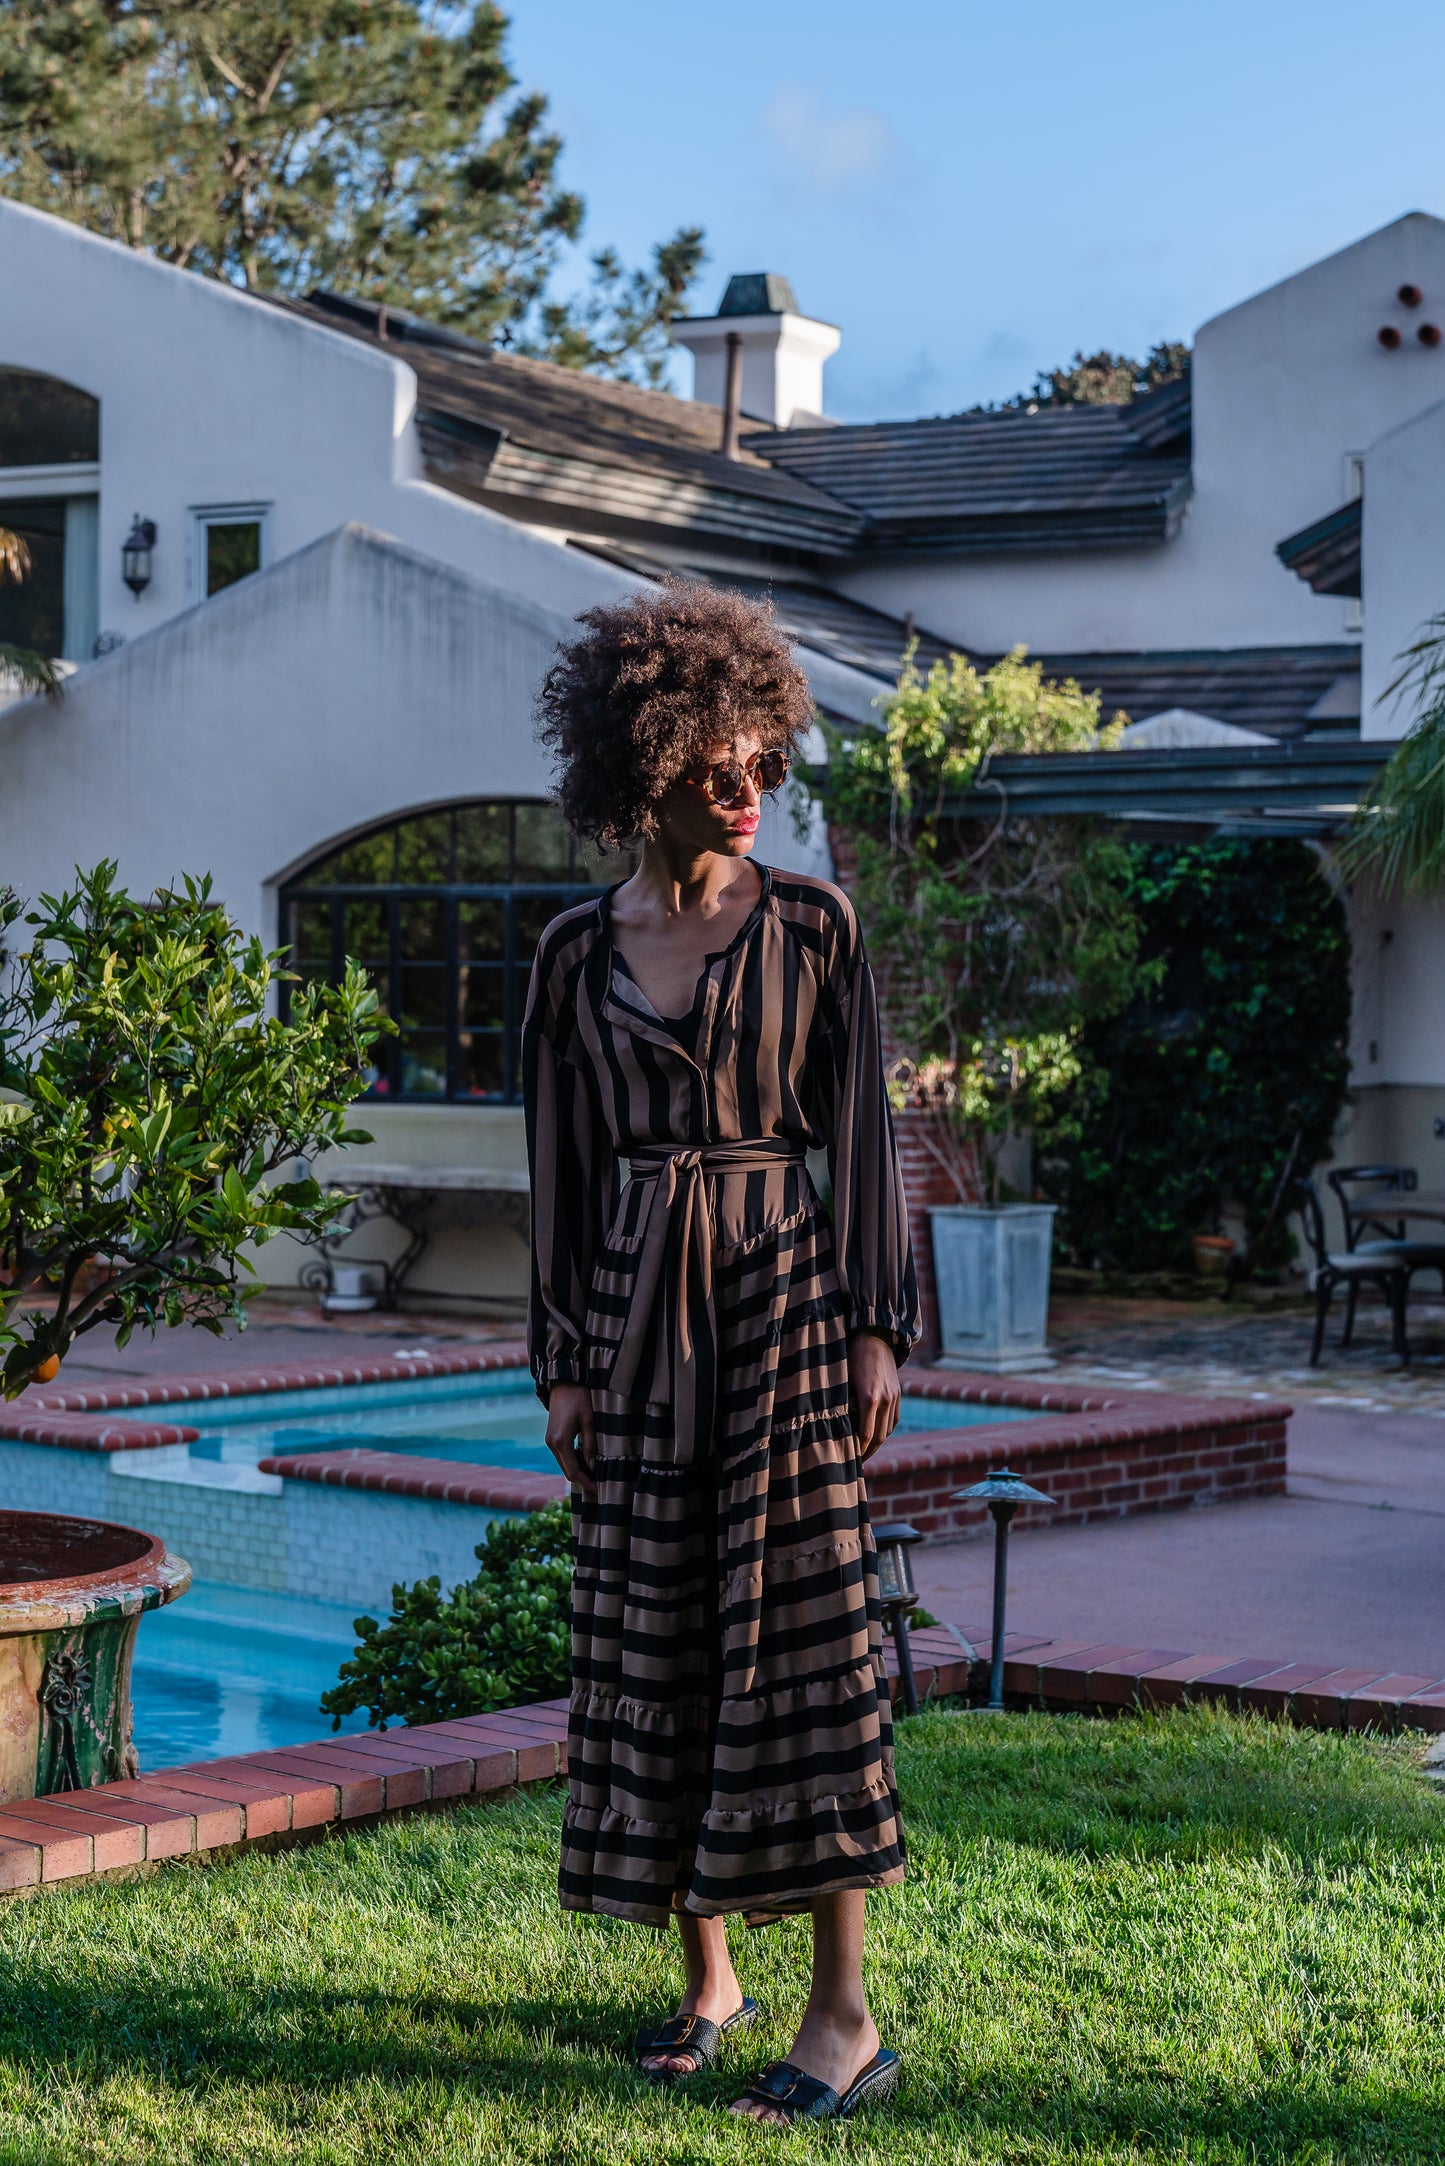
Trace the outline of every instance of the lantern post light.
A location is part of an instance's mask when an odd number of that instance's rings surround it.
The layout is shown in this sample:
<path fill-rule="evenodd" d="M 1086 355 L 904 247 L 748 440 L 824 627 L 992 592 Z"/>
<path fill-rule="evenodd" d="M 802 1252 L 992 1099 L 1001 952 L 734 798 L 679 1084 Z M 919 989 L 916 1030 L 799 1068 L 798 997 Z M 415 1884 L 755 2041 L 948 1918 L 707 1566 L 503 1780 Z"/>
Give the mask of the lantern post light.
<path fill-rule="evenodd" d="M 909 1549 L 923 1538 L 917 1530 L 905 1523 L 890 1523 L 874 1528 L 881 1604 L 885 1626 L 891 1632 L 897 1654 L 900 1683 L 906 1711 L 911 1715 L 920 1710 L 908 1636 L 907 1618 L 918 1602 Z"/>
<path fill-rule="evenodd" d="M 157 528 L 154 521 L 136 514 L 129 534 L 122 547 L 122 571 L 124 582 L 138 599 L 152 579 L 152 558 L 157 536 Z"/>
<path fill-rule="evenodd" d="M 973 1501 L 986 1503 L 995 1524 L 993 1607 L 989 1711 L 1003 1710 L 1003 1682 L 1007 1567 L 1009 1525 L 1016 1511 L 1025 1503 L 1053 1504 L 1053 1500 L 1004 1467 L 989 1473 L 983 1480 L 954 1495 L 952 1502 Z"/>

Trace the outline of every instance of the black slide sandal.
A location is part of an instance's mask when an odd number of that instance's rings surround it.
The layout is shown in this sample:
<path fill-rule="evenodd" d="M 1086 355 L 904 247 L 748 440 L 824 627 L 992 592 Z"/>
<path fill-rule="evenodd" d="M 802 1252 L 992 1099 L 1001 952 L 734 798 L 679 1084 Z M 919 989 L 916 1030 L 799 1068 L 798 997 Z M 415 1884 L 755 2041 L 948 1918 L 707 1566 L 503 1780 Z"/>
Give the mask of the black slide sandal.
<path fill-rule="evenodd" d="M 720 2025 L 707 2018 L 690 2014 L 675 2016 L 650 2033 L 639 2030 L 633 2048 L 634 2064 L 649 2081 L 664 2085 L 686 2080 L 706 2068 L 714 2066 L 724 2037 L 735 2029 L 747 2029 L 759 2017 L 759 2005 L 750 1998 L 745 1998 L 738 2009 Z M 672 2071 L 644 2069 L 641 2064 L 646 2056 L 674 2052 L 691 2054 L 697 2064 L 690 2070 Z"/>
<path fill-rule="evenodd" d="M 752 2103 L 781 2113 L 789 2126 L 798 2121 L 849 2118 L 864 2105 L 881 2102 L 895 2091 L 903 2073 L 900 2056 L 888 2049 L 880 2049 L 841 2096 L 831 2087 L 782 2060 L 765 2068 L 735 2103 Z"/>

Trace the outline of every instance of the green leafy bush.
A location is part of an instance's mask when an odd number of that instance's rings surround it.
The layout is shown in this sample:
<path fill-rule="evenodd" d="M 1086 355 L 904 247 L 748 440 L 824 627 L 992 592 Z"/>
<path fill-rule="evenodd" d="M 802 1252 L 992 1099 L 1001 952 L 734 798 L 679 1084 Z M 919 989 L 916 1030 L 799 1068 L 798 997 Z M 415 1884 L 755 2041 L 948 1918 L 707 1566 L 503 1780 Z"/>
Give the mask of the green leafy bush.
<path fill-rule="evenodd" d="M 282 959 L 234 924 L 204 878 L 137 899 L 116 885 L 116 865 L 108 860 L 26 915 L 13 891 L 0 890 L 0 1395 L 10 1398 L 53 1373 L 79 1335 L 102 1328 L 124 1346 L 134 1331 L 188 1323 L 216 1335 L 245 1321 L 242 1275 L 256 1276 L 244 1250 L 284 1232 L 312 1242 L 329 1233 L 348 1199 L 325 1191 L 303 1168 L 322 1152 L 372 1139 L 347 1125 L 347 1106 L 364 1088 L 368 1055 L 379 1032 L 393 1029 L 357 965 L 334 988 L 295 985 L 286 1022 L 267 1011 Z"/>
<path fill-rule="evenodd" d="M 1124 1012 L 1089 1021 L 1081 1049 L 1086 1064 L 1108 1080 L 1090 1096 L 1076 1138 L 1049 1152 L 1042 1167 L 1049 1195 L 1061 1203 L 1058 1234 L 1070 1260 L 1092 1267 L 1150 1271 L 1191 1268 L 1191 1235 L 1215 1229 L 1222 1203 L 1242 1205 L 1254 1268 L 1271 1269 L 1288 1260 L 1291 1244 L 1285 1225 L 1291 1182 L 1328 1156 L 1348 1080 L 1349 954 L 1344 909 L 1308 846 L 1294 840 L 1215 841 L 1132 848 L 1127 891 L 1143 925 L 1142 960 L 1160 971 Z"/>
<path fill-rule="evenodd" d="M 1005 796 L 987 796 L 987 818 L 964 809 L 992 754 L 1077 752 L 1117 744 L 1121 719 L 1105 724 L 1098 699 L 1072 680 L 1052 684 L 1019 647 L 983 674 L 958 653 L 920 673 L 909 653 L 895 691 L 881 701 L 884 728 L 832 734 L 823 798 L 840 864 L 865 926 L 893 1060 L 889 1083 L 895 1106 L 931 1116 L 929 1142 L 966 1204 L 1001 1192 L 1000 1146 L 1011 1134 L 1068 1128 L 1088 1076 L 1080 1045 L 1088 1019 L 1122 1009 L 1140 984 L 1137 919 L 1127 889 L 1128 848 L 1110 832 L 1081 820 L 1009 818 Z"/>
<path fill-rule="evenodd" d="M 340 1683 L 322 1696 L 321 1705 L 338 1728 L 342 1717 L 365 1707 L 376 1725 L 440 1721 L 548 1698 L 568 1689 L 570 1669 L 570 1592 L 572 1565 L 570 1506 L 564 1499 L 538 1513 L 496 1521 L 475 1551 L 482 1567 L 475 1577 L 443 1595 L 439 1577 L 394 1586 L 392 1615 L 384 1625 L 366 1615 L 355 1620 L 359 1643 L 355 1656 L 341 1666 Z"/>

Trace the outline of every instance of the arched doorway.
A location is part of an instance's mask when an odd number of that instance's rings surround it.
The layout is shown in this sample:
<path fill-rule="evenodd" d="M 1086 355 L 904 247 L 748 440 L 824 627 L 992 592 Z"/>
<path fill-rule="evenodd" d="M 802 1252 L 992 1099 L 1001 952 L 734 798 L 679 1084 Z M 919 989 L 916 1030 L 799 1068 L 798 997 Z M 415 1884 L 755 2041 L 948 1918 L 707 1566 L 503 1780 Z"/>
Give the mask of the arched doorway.
<path fill-rule="evenodd" d="M 573 903 L 595 895 L 627 870 L 625 862 L 589 851 L 574 840 L 553 805 L 533 800 L 483 799 L 392 820 L 328 852 L 286 885 L 281 894 L 281 936 L 302 979 L 337 982 L 348 956 L 366 967 L 401 1034 L 377 1041 L 369 1098 L 401 1103 L 516 1103 L 520 1100 L 519 1039 L 531 966 L 539 936 L 549 919 Z"/>
<path fill-rule="evenodd" d="M 29 369 L 0 367 L 0 525 L 21 536 L 30 564 L 23 581 L 0 583 L 0 641 L 56 659 L 89 660 L 98 631 L 98 509 L 99 401 L 78 387 Z"/>

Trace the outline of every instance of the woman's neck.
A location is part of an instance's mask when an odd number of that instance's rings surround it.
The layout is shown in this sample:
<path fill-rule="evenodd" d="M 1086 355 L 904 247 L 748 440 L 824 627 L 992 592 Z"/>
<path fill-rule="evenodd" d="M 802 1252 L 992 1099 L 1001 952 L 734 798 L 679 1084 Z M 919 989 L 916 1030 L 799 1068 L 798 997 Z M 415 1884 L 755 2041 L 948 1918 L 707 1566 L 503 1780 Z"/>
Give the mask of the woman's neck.
<path fill-rule="evenodd" d="M 754 897 L 761 877 L 748 860 L 713 852 L 701 852 L 659 836 L 645 842 L 638 867 L 627 886 L 635 903 L 666 918 L 685 917 L 712 918 L 735 901 L 731 893 L 741 879 L 745 884 L 743 892 Z"/>

